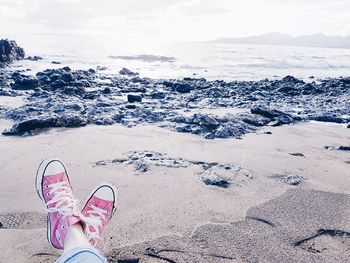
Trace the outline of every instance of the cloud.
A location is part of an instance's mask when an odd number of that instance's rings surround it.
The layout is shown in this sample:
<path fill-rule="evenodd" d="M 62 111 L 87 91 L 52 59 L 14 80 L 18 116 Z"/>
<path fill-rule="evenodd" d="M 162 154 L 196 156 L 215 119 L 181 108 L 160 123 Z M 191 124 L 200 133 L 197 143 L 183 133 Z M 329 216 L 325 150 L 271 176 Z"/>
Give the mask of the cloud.
<path fill-rule="evenodd" d="M 164 39 L 195 40 L 208 39 L 223 36 L 240 36 L 277 31 L 297 35 L 321 32 L 329 34 L 350 34 L 350 19 L 348 15 L 350 0 L 242 0 L 97 0 L 33 0 L 29 1 L 21 0 L 0 0 L 0 13 L 1 33 L 7 32 L 30 32 L 32 28 L 52 33 L 59 32 L 80 31 L 113 34 Z"/>

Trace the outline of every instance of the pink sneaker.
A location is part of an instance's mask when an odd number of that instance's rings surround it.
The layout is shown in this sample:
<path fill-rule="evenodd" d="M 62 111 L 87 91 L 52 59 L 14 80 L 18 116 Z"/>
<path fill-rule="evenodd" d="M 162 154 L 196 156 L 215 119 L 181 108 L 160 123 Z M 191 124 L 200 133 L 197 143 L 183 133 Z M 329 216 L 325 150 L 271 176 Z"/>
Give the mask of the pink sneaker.
<path fill-rule="evenodd" d="M 52 246 L 58 249 L 64 249 L 64 239 L 69 226 L 81 221 L 80 216 L 77 206 L 77 201 L 73 197 L 72 190 L 66 169 L 63 163 L 57 159 L 49 159 L 43 161 L 39 166 L 36 177 L 36 188 L 39 196 L 44 202 L 48 213 L 47 226 L 47 237 Z"/>
<path fill-rule="evenodd" d="M 115 205 L 117 194 L 117 190 L 112 184 L 104 183 L 96 187 L 86 202 L 82 211 L 83 218 L 84 224 L 84 231 L 89 241 L 92 246 L 97 246 L 99 240 L 102 240 L 102 234 L 108 223 L 111 219 L 116 209 Z"/>

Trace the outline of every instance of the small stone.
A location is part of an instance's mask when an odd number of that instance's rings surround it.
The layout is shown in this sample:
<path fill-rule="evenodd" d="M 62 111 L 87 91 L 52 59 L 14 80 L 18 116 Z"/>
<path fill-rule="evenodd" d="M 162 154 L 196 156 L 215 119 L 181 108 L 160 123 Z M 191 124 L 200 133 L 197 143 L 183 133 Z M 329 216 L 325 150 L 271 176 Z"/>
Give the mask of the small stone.
<path fill-rule="evenodd" d="M 39 56 L 32 56 L 34 57 L 30 56 L 27 58 L 27 59 L 31 61 L 36 61 L 44 59 L 43 58 Z"/>
<path fill-rule="evenodd" d="M 53 61 L 50 63 L 55 64 L 61 64 L 61 62 L 57 61 Z"/>
<path fill-rule="evenodd" d="M 128 94 L 127 97 L 128 102 L 132 103 L 135 102 L 140 102 L 142 101 L 142 97 L 139 95 Z"/>
<path fill-rule="evenodd" d="M 103 166 L 107 165 L 106 161 L 102 161 L 104 160 L 96 162 L 96 166 Z"/>
<path fill-rule="evenodd" d="M 289 153 L 289 155 L 300 157 L 305 157 L 304 154 L 300 153 Z"/>
<path fill-rule="evenodd" d="M 219 177 L 217 174 L 213 173 L 205 173 L 202 177 L 202 181 L 207 185 L 211 185 L 223 188 L 227 188 L 229 187 L 231 183 L 229 180 Z"/>
<path fill-rule="evenodd" d="M 288 175 L 290 176 L 286 176 L 282 178 L 282 181 L 287 184 L 295 186 L 299 185 L 304 179 L 302 176 L 298 176 Z"/>
<path fill-rule="evenodd" d="M 134 164 L 135 170 L 143 173 L 148 171 L 149 169 L 150 171 L 150 167 L 147 163 L 141 162 L 135 162 Z"/>

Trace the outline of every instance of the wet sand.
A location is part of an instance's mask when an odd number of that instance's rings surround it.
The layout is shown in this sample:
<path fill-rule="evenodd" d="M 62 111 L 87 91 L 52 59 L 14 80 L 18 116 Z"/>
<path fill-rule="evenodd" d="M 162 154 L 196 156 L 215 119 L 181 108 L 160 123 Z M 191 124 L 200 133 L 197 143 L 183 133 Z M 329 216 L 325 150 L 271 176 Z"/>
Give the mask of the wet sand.
<path fill-rule="evenodd" d="M 105 245 L 102 249 L 112 262 L 134 259 L 128 262 L 350 262 L 350 179 L 349 175 L 350 153 L 346 151 L 326 150 L 324 146 L 350 145 L 350 132 L 344 125 L 317 123 L 301 123 L 279 127 L 266 127 L 257 133 L 244 135 L 241 139 L 223 139 L 207 140 L 196 135 L 178 133 L 152 126 L 141 126 L 127 128 L 120 125 L 104 126 L 90 126 L 74 129 L 50 129 L 36 136 L 20 137 L 0 137 L 1 164 L 0 205 L 0 244 L 4 259 L 9 259 L 13 262 L 52 262 L 60 252 L 51 248 L 46 241 L 46 229 L 44 208 L 35 191 L 34 180 L 37 166 L 43 158 L 57 156 L 67 164 L 76 197 L 83 201 L 94 186 L 102 181 L 112 181 L 119 189 L 118 210 L 105 235 Z M 190 164 L 180 168 L 149 164 L 149 171 L 142 172 L 135 170 L 135 166 L 127 162 L 113 163 L 112 160 L 127 160 L 131 151 L 141 152 L 150 151 L 159 153 L 174 159 L 180 158 Z M 234 169 L 211 171 L 227 178 L 232 184 L 227 188 L 204 184 L 202 179 L 203 169 L 197 162 L 212 163 L 232 167 Z M 299 185 L 289 185 L 282 179 L 290 176 L 303 177 Z"/>

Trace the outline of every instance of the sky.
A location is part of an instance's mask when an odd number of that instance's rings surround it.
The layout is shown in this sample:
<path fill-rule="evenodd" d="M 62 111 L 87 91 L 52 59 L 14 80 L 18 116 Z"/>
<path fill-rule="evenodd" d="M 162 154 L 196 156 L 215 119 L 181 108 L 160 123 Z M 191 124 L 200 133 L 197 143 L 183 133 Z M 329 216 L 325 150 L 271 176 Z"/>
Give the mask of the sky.
<path fill-rule="evenodd" d="M 10 0 L 0 0 L 0 35 L 12 34 L 78 34 L 111 35 L 116 38 L 147 39 L 179 41 L 194 41 L 209 40 L 219 37 L 236 37 L 254 35 L 272 32 L 281 32 L 296 36 L 308 34 L 323 33 L 330 35 L 350 35 L 350 0 Z"/>

